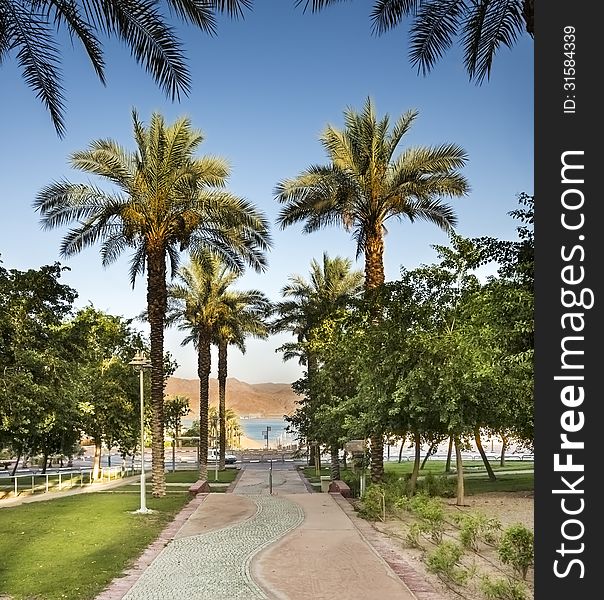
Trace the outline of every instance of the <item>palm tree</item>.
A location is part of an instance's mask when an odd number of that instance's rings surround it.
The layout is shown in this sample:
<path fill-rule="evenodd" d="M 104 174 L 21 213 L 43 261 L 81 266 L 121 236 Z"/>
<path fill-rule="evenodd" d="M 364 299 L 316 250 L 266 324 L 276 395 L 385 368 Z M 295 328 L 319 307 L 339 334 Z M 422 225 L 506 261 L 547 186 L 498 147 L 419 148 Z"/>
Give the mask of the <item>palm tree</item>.
<path fill-rule="evenodd" d="M 163 416 L 164 365 L 163 342 L 167 296 L 166 283 L 168 259 L 172 275 L 178 267 L 180 251 L 188 249 L 193 258 L 211 249 L 236 271 L 241 271 L 246 262 L 259 272 L 266 267 L 264 252 L 270 244 L 267 221 L 250 203 L 223 190 L 229 172 L 224 160 L 214 157 L 195 157 L 194 153 L 203 140 L 201 132 L 193 129 L 189 120 L 183 117 L 167 127 L 161 115 L 153 113 L 149 127 L 144 127 L 133 110 L 134 134 L 137 150 L 129 153 L 112 140 L 95 140 L 87 150 L 76 152 L 71 156 L 72 167 L 95 175 L 113 185 L 108 192 L 95 185 L 71 183 L 65 180 L 48 185 L 38 194 L 34 206 L 41 213 L 43 227 L 48 229 L 75 223 L 62 240 L 60 251 L 62 256 L 69 257 L 100 241 L 103 267 L 112 263 L 128 248 L 135 250 L 131 259 L 130 278 L 133 286 L 137 275 L 147 272 L 147 311 L 150 329 L 151 389 L 152 420 L 153 496 L 161 496 L 165 494 Z"/>
<path fill-rule="evenodd" d="M 246 352 L 245 337 L 252 336 L 258 338 L 268 338 L 268 328 L 266 319 L 271 309 L 271 303 L 261 291 L 255 290 L 242 291 L 232 290 L 226 292 L 222 298 L 226 313 L 218 325 L 215 336 L 216 343 L 218 347 L 218 377 L 220 438 L 219 457 L 219 469 L 225 469 L 226 437 L 226 388 L 228 363 L 227 358 L 229 345 L 235 345 L 242 353 Z"/>
<path fill-rule="evenodd" d="M 382 285 L 385 280 L 383 259 L 385 226 L 387 220 L 408 218 L 411 222 L 421 219 L 431 222 L 446 231 L 451 230 L 456 220 L 454 212 L 450 206 L 441 201 L 440 196 L 463 196 L 469 189 L 467 181 L 457 170 L 465 165 L 467 158 L 464 150 L 456 144 L 445 144 L 435 147 L 410 147 L 394 158 L 397 147 L 417 116 L 417 112 L 409 111 L 401 116 L 389 132 L 389 115 L 377 121 L 372 101 L 368 98 L 360 114 L 350 107 L 345 112 L 345 128 L 341 131 L 329 125 L 320 138 L 331 162 L 326 166 L 312 166 L 293 179 L 284 180 L 277 184 L 275 192 L 278 200 L 285 205 L 280 212 L 278 221 L 282 228 L 304 221 L 303 233 L 309 233 L 330 225 L 340 225 L 351 232 L 357 244 L 357 256 L 363 254 L 365 258 L 365 290 L 369 293 Z M 383 479 L 382 432 L 376 432 L 372 437 L 372 479 L 377 482 Z"/>
<path fill-rule="evenodd" d="M 203 2 L 196 0 L 92 0 L 68 1 L 46 0 L 1 0 L 0 5 L 0 64 L 14 51 L 25 81 L 35 92 L 47 109 L 57 133 L 61 136 L 65 134 L 64 111 L 64 90 L 61 83 L 60 55 L 60 42 L 64 30 L 81 43 L 99 80 L 105 85 L 105 68 L 103 48 L 98 34 L 119 38 L 131 51 L 132 55 L 152 76 L 165 93 L 173 100 L 189 93 L 191 81 L 181 44 L 161 9 L 165 8 L 184 22 L 193 25 L 210 34 L 216 31 L 215 12 L 226 12 L 234 17 L 242 16 L 243 9 L 251 6 L 251 0 L 207 0 Z"/>
<path fill-rule="evenodd" d="M 461 0 L 375 0 L 371 16 L 373 32 L 381 34 L 401 24 L 407 16 L 414 18 L 410 31 L 410 59 L 425 75 L 452 45 L 454 37 L 459 36 L 464 50 L 464 63 L 470 78 L 480 82 L 489 77 L 495 53 L 501 46 L 512 47 L 525 29 L 532 39 L 534 35 L 534 0 L 478 0 L 470 2 Z M 296 5 L 304 4 L 304 11 L 310 6 L 313 12 L 342 0 L 297 0 Z"/>
<path fill-rule="evenodd" d="M 315 258 L 311 262 L 309 281 L 298 275 L 294 275 L 289 278 L 289 282 L 280 293 L 287 299 L 275 305 L 277 317 L 272 324 L 273 332 L 290 331 L 296 338 L 296 342 L 284 344 L 279 350 L 284 351 L 284 361 L 297 356 L 300 363 L 307 365 L 307 376 L 309 384 L 308 399 L 309 405 L 313 405 L 312 384 L 319 367 L 317 358 L 310 349 L 308 343 L 313 330 L 324 319 L 344 304 L 353 296 L 362 290 L 363 276 L 360 271 L 351 271 L 351 260 L 340 257 L 331 258 L 325 252 L 321 264 Z M 320 452 L 315 452 L 311 457 L 311 464 L 319 460 Z M 338 460 L 336 448 L 336 461 Z"/>
<path fill-rule="evenodd" d="M 168 291 L 169 302 L 168 323 L 178 323 L 179 329 L 188 332 L 182 344 L 193 343 L 197 352 L 197 367 L 200 389 L 200 479 L 207 479 L 209 387 L 209 381 L 211 369 L 211 347 L 219 323 L 227 317 L 228 307 L 224 301 L 224 296 L 228 288 L 237 277 L 237 271 L 232 269 L 214 253 L 207 252 L 192 259 L 190 265 L 179 269 L 176 283 L 169 286 Z"/>

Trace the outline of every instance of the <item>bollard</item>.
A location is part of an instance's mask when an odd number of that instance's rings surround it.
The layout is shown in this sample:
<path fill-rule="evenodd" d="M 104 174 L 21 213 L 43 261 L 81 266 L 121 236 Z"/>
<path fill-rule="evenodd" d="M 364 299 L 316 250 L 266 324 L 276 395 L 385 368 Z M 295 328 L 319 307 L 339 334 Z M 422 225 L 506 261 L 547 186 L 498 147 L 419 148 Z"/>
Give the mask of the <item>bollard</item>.
<path fill-rule="evenodd" d="M 270 460 L 269 469 L 269 494 L 272 495 L 272 459 Z"/>

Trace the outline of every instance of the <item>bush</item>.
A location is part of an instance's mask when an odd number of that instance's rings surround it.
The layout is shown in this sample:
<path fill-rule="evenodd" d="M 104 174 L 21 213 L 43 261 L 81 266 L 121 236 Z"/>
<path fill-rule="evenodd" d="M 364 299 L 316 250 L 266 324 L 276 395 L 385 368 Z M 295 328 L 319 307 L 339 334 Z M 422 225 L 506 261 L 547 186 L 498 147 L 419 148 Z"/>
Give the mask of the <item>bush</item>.
<path fill-rule="evenodd" d="M 430 498 L 422 494 L 413 497 L 409 502 L 410 510 L 419 517 L 424 523 L 423 531 L 429 533 L 431 538 L 434 542 L 439 543 L 442 539 L 442 534 L 444 530 L 445 516 L 441 502 L 435 498 Z"/>
<path fill-rule="evenodd" d="M 489 577 L 485 576 L 481 582 L 481 590 L 486 598 L 494 600 L 527 600 L 528 595 L 526 589 L 521 583 L 507 579 L 501 578 L 492 581 Z"/>
<path fill-rule="evenodd" d="M 384 486 L 381 484 L 370 484 L 367 488 L 362 498 L 361 497 L 362 505 L 359 512 L 364 517 L 371 520 L 383 519 L 384 497 Z"/>
<path fill-rule="evenodd" d="M 478 551 L 478 544 L 481 539 L 490 545 L 495 542 L 497 533 L 501 528 L 501 524 L 498 519 L 488 517 L 481 513 L 468 513 L 455 518 L 460 528 L 460 540 L 464 548 L 470 549 L 476 552 Z"/>
<path fill-rule="evenodd" d="M 432 472 L 428 472 L 426 476 L 417 481 L 416 491 L 432 497 L 444 497 L 451 498 L 456 496 L 456 482 L 455 478 L 448 477 L 446 474 L 435 476 Z"/>
<path fill-rule="evenodd" d="M 534 565 L 534 533 L 521 524 L 516 524 L 507 528 L 504 532 L 498 546 L 498 553 L 502 563 L 511 565 L 515 571 L 525 579 L 529 568 Z"/>
<path fill-rule="evenodd" d="M 435 550 L 429 554 L 426 561 L 428 570 L 433 573 L 446 580 L 451 581 L 457 584 L 463 584 L 468 578 L 469 574 L 468 570 L 460 566 L 460 560 L 463 553 L 463 548 L 458 544 L 446 541 L 439 544 Z"/>
<path fill-rule="evenodd" d="M 424 528 L 422 524 L 418 522 L 414 522 L 410 527 L 407 533 L 406 538 L 411 547 L 416 548 L 421 548 L 420 537 L 423 532 L 424 534 Z"/>

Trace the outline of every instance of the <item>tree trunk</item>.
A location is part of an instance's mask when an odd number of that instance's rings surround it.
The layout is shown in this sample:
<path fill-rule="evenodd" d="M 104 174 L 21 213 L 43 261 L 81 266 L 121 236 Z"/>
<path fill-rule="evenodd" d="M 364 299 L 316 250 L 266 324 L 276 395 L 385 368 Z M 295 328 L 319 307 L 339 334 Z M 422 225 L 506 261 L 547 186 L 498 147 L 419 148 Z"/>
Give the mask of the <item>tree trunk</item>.
<path fill-rule="evenodd" d="M 208 447 L 209 423 L 209 381 L 211 366 L 211 361 L 210 338 L 209 332 L 200 332 L 198 340 L 198 375 L 200 383 L 200 402 L 199 406 L 200 414 L 199 424 L 200 428 L 199 453 L 199 475 L 200 479 L 207 480 Z"/>
<path fill-rule="evenodd" d="M 423 470 L 429 458 L 432 454 L 436 447 L 438 446 L 438 442 L 436 443 L 432 443 L 429 448 L 424 458 L 420 467 L 420 470 Z"/>
<path fill-rule="evenodd" d="M 465 500 L 464 475 L 462 458 L 461 453 L 461 443 L 459 437 L 455 435 L 454 442 L 456 459 L 457 479 L 457 493 L 456 506 L 464 506 Z"/>
<path fill-rule="evenodd" d="M 48 453 L 45 449 L 43 452 L 42 466 L 43 465 L 41 473 L 44 474 L 47 472 L 48 460 Z"/>
<path fill-rule="evenodd" d="M 150 327 L 151 396 L 152 416 L 151 420 L 152 442 L 152 497 L 164 497 L 166 492 L 165 481 L 164 416 L 163 411 L 164 381 L 164 327 L 167 299 L 165 257 L 165 249 L 161 244 L 155 247 L 151 245 L 147 248 L 148 270 L 147 289 L 148 319 Z"/>
<path fill-rule="evenodd" d="M 401 463 L 402 461 L 402 456 L 404 448 L 405 441 L 404 437 L 401 441 L 400 449 L 399 450 L 398 463 Z"/>
<path fill-rule="evenodd" d="M 11 472 L 11 477 L 14 477 L 16 473 L 18 466 L 20 460 L 22 455 L 22 451 L 23 450 L 19 449 L 16 460 Z"/>
<path fill-rule="evenodd" d="M 451 461 L 453 445 L 453 436 L 449 436 L 449 441 L 445 469 L 445 473 L 450 473 L 451 469 Z"/>
<path fill-rule="evenodd" d="M 101 461 L 101 454 L 102 452 L 101 441 L 99 438 L 95 438 L 95 445 L 93 461 L 93 471 L 92 478 L 94 482 L 98 479 L 100 475 Z"/>
<path fill-rule="evenodd" d="M 219 469 L 224 471 L 225 467 L 226 439 L 226 391 L 227 369 L 227 353 L 228 345 L 225 340 L 220 339 L 218 347 L 218 376 L 219 398 Z"/>
<path fill-rule="evenodd" d="M 505 466 L 505 454 L 508 446 L 509 440 L 509 438 L 503 433 L 501 433 L 502 445 L 500 459 L 500 466 L 503 467 Z"/>
<path fill-rule="evenodd" d="M 480 434 L 480 428 L 478 424 L 474 427 L 474 433 L 475 441 L 477 448 L 480 454 L 488 474 L 490 481 L 496 481 L 496 477 L 487 457 L 482 445 Z"/>
<path fill-rule="evenodd" d="M 418 432 L 414 432 L 413 436 L 414 438 L 414 445 L 415 453 L 413 470 L 411 476 L 409 483 L 409 491 L 410 495 L 414 495 L 416 489 L 417 481 L 419 474 L 421 455 L 421 437 Z"/>
<path fill-rule="evenodd" d="M 384 247 L 382 224 L 378 223 L 374 228 L 365 232 L 366 235 L 364 253 L 365 253 L 365 288 L 366 296 L 381 286 L 385 280 L 383 259 Z M 374 483 L 382 483 L 384 474 L 383 455 L 383 435 L 382 431 L 377 431 L 370 437 L 371 445 L 371 481 Z M 375 321 L 379 320 L 381 316 L 379 307 L 375 307 L 373 316 Z"/>
<path fill-rule="evenodd" d="M 336 443 L 330 445 L 331 463 L 331 481 L 340 480 L 340 474 L 339 451 L 339 445 Z"/>

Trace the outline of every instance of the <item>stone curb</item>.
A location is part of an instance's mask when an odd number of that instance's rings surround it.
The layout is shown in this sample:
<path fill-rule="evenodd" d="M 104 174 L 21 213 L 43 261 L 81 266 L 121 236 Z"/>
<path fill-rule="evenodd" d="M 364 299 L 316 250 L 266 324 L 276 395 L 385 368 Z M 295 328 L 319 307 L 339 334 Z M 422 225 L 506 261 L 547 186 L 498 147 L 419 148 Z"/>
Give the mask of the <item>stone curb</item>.
<path fill-rule="evenodd" d="M 361 536 L 368 544 L 387 564 L 418 600 L 445 600 L 416 569 L 400 556 L 400 552 L 392 542 L 368 522 L 357 515 L 351 502 L 343 497 L 338 493 L 330 493 L 331 496 L 349 518 Z"/>
<path fill-rule="evenodd" d="M 207 497 L 207 493 L 199 494 L 194 497 L 188 502 L 168 525 L 162 530 L 156 540 L 147 547 L 132 566 L 120 577 L 113 580 L 100 594 L 95 597 L 95 600 L 121 600 L 141 576 L 145 570 L 161 552 L 169 541 L 173 539 L 176 534 L 181 528 L 187 520 L 197 509 Z"/>

